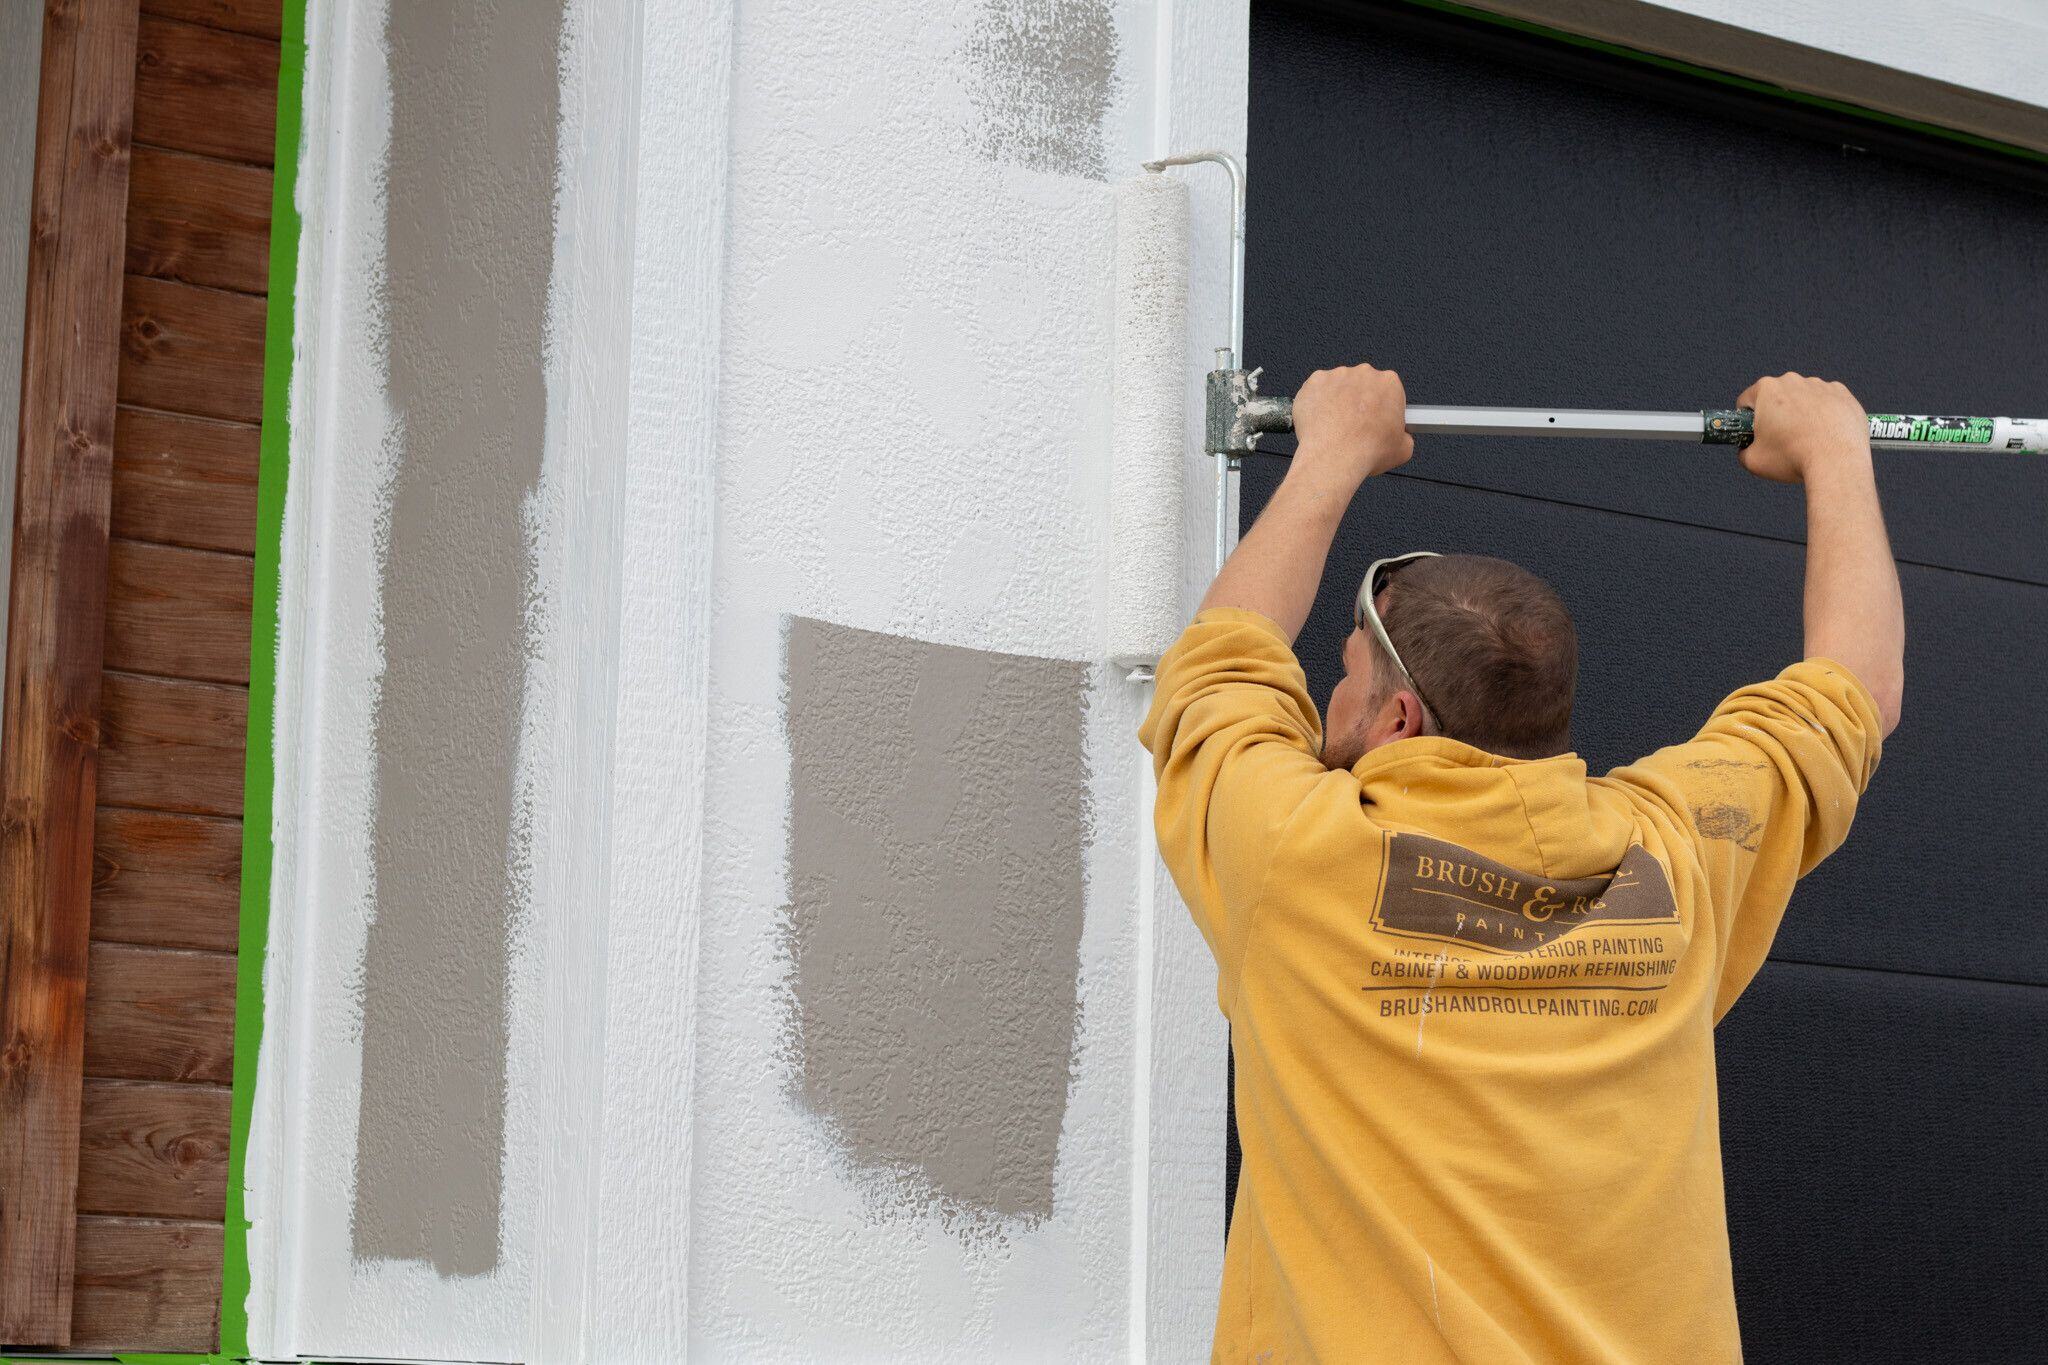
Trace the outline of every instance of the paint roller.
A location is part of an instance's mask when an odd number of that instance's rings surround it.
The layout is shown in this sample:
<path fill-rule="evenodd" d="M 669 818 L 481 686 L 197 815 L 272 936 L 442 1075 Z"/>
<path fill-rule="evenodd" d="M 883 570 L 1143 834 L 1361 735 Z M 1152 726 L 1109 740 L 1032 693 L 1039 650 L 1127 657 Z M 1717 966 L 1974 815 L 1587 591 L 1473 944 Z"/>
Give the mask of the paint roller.
<path fill-rule="evenodd" d="M 1174 641 L 1184 624 L 1178 596 L 1184 509 L 1187 261 L 1189 253 L 1189 197 L 1185 183 L 1151 172 L 1116 186 L 1115 293 L 1108 625 L 1108 658 L 1123 666 L 1149 665 Z"/>

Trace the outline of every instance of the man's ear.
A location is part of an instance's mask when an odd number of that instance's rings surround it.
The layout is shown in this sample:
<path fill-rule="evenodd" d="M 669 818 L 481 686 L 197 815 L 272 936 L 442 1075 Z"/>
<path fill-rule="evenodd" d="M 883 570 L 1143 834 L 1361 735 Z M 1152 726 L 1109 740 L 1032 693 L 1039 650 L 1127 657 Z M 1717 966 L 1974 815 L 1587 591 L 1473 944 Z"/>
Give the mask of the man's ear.
<path fill-rule="evenodd" d="M 1425 733 L 1427 722 L 1427 713 L 1418 696 L 1411 691 L 1401 690 L 1396 693 L 1393 700 L 1400 710 L 1399 722 L 1394 738 L 1405 738 L 1419 736 Z"/>

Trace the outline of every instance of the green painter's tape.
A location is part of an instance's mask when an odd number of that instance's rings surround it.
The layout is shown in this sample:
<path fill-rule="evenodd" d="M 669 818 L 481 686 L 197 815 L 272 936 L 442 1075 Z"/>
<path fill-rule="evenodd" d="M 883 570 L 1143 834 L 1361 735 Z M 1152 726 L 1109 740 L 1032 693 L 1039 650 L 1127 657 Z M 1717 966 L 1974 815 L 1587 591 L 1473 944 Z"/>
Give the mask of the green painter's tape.
<path fill-rule="evenodd" d="M 296 205 L 306 58 L 306 0 L 283 0 L 275 147 L 251 633 L 228 1186 L 226 1195 L 219 1356 L 200 1357 L 209 1361 L 243 1359 L 249 1354 L 247 1301 L 250 1281 L 245 1175 L 264 1011 L 263 985 L 271 891 L 277 626 L 279 617 L 281 545 L 290 443 L 290 397 L 295 335 L 295 305 L 301 225 Z"/>
<path fill-rule="evenodd" d="M 1732 88 L 1782 99 L 1867 121 L 2040 164 L 2048 164 L 2048 153 L 1848 102 L 1814 94 L 1551 27 L 1540 23 L 1487 11 L 1452 0 L 1402 0 L 1407 4 L 1492 25 L 1582 49 L 1600 52 Z"/>

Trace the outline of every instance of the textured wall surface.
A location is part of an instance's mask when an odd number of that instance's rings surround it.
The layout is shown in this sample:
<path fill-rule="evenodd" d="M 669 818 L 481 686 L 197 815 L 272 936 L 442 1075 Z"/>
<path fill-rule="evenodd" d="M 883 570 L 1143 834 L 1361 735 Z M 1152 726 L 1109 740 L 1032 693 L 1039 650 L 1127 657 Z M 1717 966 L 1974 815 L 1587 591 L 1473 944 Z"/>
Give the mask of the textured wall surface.
<path fill-rule="evenodd" d="M 1081 920 L 1068 919 L 1065 950 L 1003 971 L 1044 998 L 1067 998 L 1072 1044 L 1028 1089 L 1065 1102 L 1036 1120 L 1035 1154 L 1011 1176 L 960 1164 L 988 1116 L 901 1091 L 949 1040 L 924 1004 L 938 984 L 905 980 L 900 1021 L 860 1008 L 857 992 L 813 1061 L 791 1045 L 809 1000 L 829 1008 L 827 957 L 802 958 L 803 852 L 802 758 L 782 699 L 786 618 L 836 622 L 913 653 L 931 645 L 1035 657 L 1066 692 L 1050 704 L 1086 718 L 1081 744 L 1100 799 L 1128 802 L 1127 735 L 1136 698 L 1084 662 L 1098 650 L 1107 385 L 1109 189 L 1096 175 L 1036 166 L 986 137 L 990 92 L 1045 128 L 1114 99 L 1032 66 L 1043 50 L 989 44 L 989 12 L 900 5 L 830 8 L 773 0 L 740 10 L 737 21 L 720 443 L 697 1102 L 692 1333 L 708 1354 L 767 1359 L 1014 1354 L 1103 1359 L 1123 1340 L 1126 1182 L 1131 826 L 1119 820 L 1083 848 Z M 899 907 L 905 964 L 965 942 L 949 935 L 993 914 L 986 898 L 948 913 L 921 896 Z M 941 1193 L 949 1184 L 1010 1213 L 962 1221 Z M 876 1177 L 878 1147 L 909 1156 L 912 1182 Z M 930 858 L 932 834 L 911 825 L 889 832 L 911 856 Z M 1123 142 L 1113 116 L 1090 128 L 1078 151 Z M 935 793 L 925 824 L 973 807 Z M 907 781 L 937 786 L 940 767 L 922 756 Z M 877 944 L 836 966 L 857 975 Z M 1072 880 L 1036 912 L 1075 900 Z M 919 717 L 941 723 L 948 705 L 935 699 Z"/>
<path fill-rule="evenodd" d="M 1092 0 L 953 7 L 587 0 L 497 17 L 443 77 L 462 110 L 420 106 L 388 30 L 442 22 L 439 8 L 315 0 L 303 191 L 306 215 L 279 713 L 281 835 L 252 1190 L 259 1221 L 258 1338 L 271 1355 L 517 1360 L 1190 1359 L 1205 1350 L 1219 1265 L 1221 1033 L 1207 958 L 1150 855 L 1137 727 L 1145 689 L 1102 664 L 1108 516 L 1112 179 L 1170 148 L 1242 141 L 1243 9 Z M 449 1021 L 377 1003 L 390 980 L 500 1008 L 503 1036 L 450 1084 L 448 1113 L 414 1111 Z M 914 659 L 920 686 L 861 702 L 865 724 L 805 729 L 831 670 L 788 671 L 786 631 L 800 617 L 888 679 Z M 1191 351 L 1222 336 L 1223 177 L 1196 176 Z M 408 212 L 407 147 L 475 138 L 471 109 L 491 118 L 467 180 L 450 170 L 446 228 Z M 419 428 L 460 429 L 469 398 L 489 408 L 459 485 L 414 482 Z M 473 696 L 391 687 L 404 668 L 512 648 L 514 662 Z M 372 1211 L 407 1125 L 464 1165 Z M 816 772 L 894 783 L 862 847 L 816 817 L 858 823 Z M 495 272 L 544 281 L 543 411 L 531 415 L 529 320 Z M 401 300 L 378 285 L 412 258 L 411 232 L 454 253 Z M 401 716 L 423 758 L 454 740 L 476 766 L 385 768 Z M 452 922 L 404 921 L 392 895 L 451 882 Z M 558 93 L 521 40 L 563 10 Z M 510 492 L 520 537 L 508 558 L 475 555 L 504 525 Z M 407 334 L 460 344 L 400 373 Z M 412 382 L 452 376 L 460 392 L 422 411 Z M 510 633 L 491 604 L 509 581 L 527 608 Z M 480 1190 L 496 1191 L 496 1237 L 482 1232 Z M 833 883 L 807 900 L 805 868 Z"/>
<path fill-rule="evenodd" d="M 967 1213 L 1050 1217 L 1074 1034 L 1086 829 L 1083 696 L 1088 671 L 1079 664 L 943 646 L 796 617 L 789 624 L 787 678 L 791 764 L 790 898 L 794 1043 L 803 1100 L 832 1125 L 856 1166 L 902 1185 L 902 1198 L 933 1198 Z"/>
<path fill-rule="evenodd" d="M 1284 390 L 1317 366 L 1364 356 L 1400 369 L 1415 402 L 1671 409 L 1724 405 L 1755 376 L 1794 367 L 1843 379 L 1876 411 L 2030 413 L 2048 401 L 2038 357 L 2048 348 L 2048 196 L 1877 155 L 1755 122 L 1737 121 L 1594 81 L 1568 81 L 1436 40 L 1279 9 L 1254 12 L 1251 153 L 1265 176 L 1254 202 L 1249 352 Z M 2028 683 L 2048 668 L 2048 469 L 2035 456 L 1878 454 L 1907 611 L 1907 704 L 1845 846 L 1799 887 L 1764 971 L 1720 1030 L 1721 1110 L 1739 1309 L 1750 1359 L 1999 1359 L 2028 1354 L 2041 1314 L 2006 1272 L 2048 1234 L 2048 1196 L 2006 1174 L 2028 1162 L 2048 1080 L 2048 953 L 2033 892 L 2048 754 L 2034 741 L 2044 709 Z M 1683 444 L 1426 439 L 1403 471 L 1368 485 L 1346 519 L 1301 650 L 1319 699 L 1336 680 L 1351 588 L 1373 557 L 1415 548 L 1505 555 L 1555 582 L 1579 623 L 1582 662 L 1575 740 L 1596 772 L 1691 734 L 1723 695 L 1799 657 L 1803 522 L 1800 493 L 1747 476 L 1729 454 Z M 1252 461 L 1247 510 L 1271 493 L 1277 462 Z M 1704 209 L 1693 188 L 1711 178 L 1734 188 L 1727 209 Z M 1501 212 L 1500 186 L 1521 185 L 1512 213 Z M 1740 307 L 1700 307 L 1734 290 Z"/>
<path fill-rule="evenodd" d="M 543 1360 L 586 1335 L 599 1162 L 612 751 L 633 254 L 631 165 L 639 9 L 599 0 L 510 6 L 510 0 L 431 6 L 315 2 L 309 9 L 301 245 L 278 666 L 276 847 L 263 1042 L 249 1152 L 252 1347 L 267 1357 Z M 412 25 L 456 24 L 441 52 Z M 416 761 L 385 766 L 393 745 Z"/>
<path fill-rule="evenodd" d="M 976 134 L 983 154 L 998 161 L 1050 172 L 1101 177 L 1106 173 L 1103 123 L 1117 89 L 1119 42 L 1111 5 L 1105 0 L 982 0 L 962 53 L 967 89 L 977 117 Z"/>
<path fill-rule="evenodd" d="M 514 775 L 526 661 L 522 637 L 532 585 L 522 507 L 539 480 L 544 434 L 543 330 L 552 262 L 559 3 L 393 5 L 387 20 L 392 131 L 385 170 L 387 391 L 398 418 L 381 590 L 385 666 L 376 711 L 375 907 L 363 970 L 363 1063 L 353 1233 L 357 1256 L 430 1259 L 443 1274 L 476 1274 L 497 1264 L 507 1038 L 506 963 L 515 902 Z"/>

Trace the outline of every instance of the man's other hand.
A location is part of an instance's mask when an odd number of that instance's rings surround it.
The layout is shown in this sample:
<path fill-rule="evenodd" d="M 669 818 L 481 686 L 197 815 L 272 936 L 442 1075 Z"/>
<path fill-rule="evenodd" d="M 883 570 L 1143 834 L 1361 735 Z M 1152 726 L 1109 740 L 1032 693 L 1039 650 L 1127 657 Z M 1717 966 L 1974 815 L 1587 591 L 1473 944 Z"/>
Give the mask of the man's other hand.
<path fill-rule="evenodd" d="M 1770 481 L 1806 483 L 1816 468 L 1846 461 L 1867 466 L 1870 459 L 1868 421 L 1863 407 L 1845 385 L 1789 372 L 1780 376 L 1758 379 L 1737 400 L 1738 406 L 1754 408 L 1754 440 L 1741 452 L 1741 463 L 1750 472 Z"/>
<path fill-rule="evenodd" d="M 1308 378 L 1295 397 L 1293 408 L 1298 447 L 1294 465 L 1326 469 L 1355 486 L 1367 478 L 1403 465 L 1413 454 L 1414 442 L 1405 429 L 1405 389 L 1397 373 L 1362 364 L 1317 371 Z"/>

